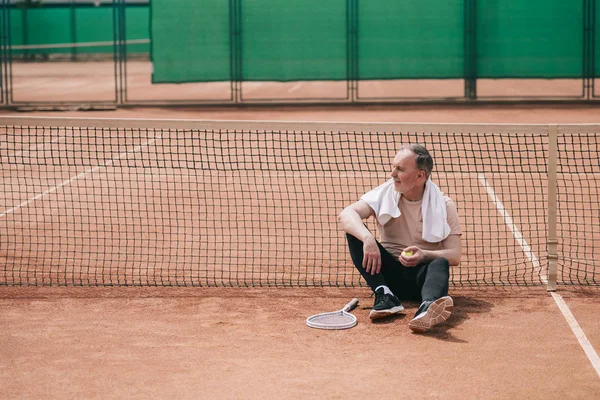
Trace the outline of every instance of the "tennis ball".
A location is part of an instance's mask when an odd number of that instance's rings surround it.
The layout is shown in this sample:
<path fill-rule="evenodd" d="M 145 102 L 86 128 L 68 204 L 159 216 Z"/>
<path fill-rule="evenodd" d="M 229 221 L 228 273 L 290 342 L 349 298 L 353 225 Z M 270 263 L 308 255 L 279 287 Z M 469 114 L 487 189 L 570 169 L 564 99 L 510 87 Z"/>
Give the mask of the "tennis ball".
<path fill-rule="evenodd" d="M 408 257 L 414 256 L 412 255 L 415 254 L 411 251 L 403 251 L 402 254 L 403 256 Z"/>

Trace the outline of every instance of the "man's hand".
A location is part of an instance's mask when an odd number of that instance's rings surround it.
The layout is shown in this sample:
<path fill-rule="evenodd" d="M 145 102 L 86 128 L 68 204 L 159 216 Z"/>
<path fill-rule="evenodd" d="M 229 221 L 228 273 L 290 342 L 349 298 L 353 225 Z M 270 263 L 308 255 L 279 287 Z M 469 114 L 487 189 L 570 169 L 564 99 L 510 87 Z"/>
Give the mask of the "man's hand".
<path fill-rule="evenodd" d="M 409 246 L 403 250 L 402 254 L 400 255 L 398 259 L 404 266 L 409 267 L 413 267 L 418 265 L 425 261 L 425 255 L 423 250 L 418 247 L 414 246 Z M 408 254 L 412 253 L 412 255 L 406 255 Z"/>
<path fill-rule="evenodd" d="M 364 253 L 362 265 L 366 272 L 372 275 L 378 274 L 381 269 L 381 254 L 378 246 L 376 241 L 374 237 L 370 237 L 364 241 L 363 246 L 363 253 Z"/>

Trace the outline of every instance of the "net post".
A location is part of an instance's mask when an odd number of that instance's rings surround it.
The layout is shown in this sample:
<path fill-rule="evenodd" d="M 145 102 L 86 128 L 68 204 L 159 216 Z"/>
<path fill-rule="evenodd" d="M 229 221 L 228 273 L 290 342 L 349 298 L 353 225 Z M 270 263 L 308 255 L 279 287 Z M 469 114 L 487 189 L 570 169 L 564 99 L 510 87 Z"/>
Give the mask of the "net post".
<path fill-rule="evenodd" d="M 557 139 L 558 129 L 557 125 L 549 125 L 549 138 L 548 167 L 548 238 L 547 242 L 548 266 L 548 274 L 547 291 L 556 291 L 557 277 L 557 262 L 558 258 L 557 251 L 557 163 L 558 152 L 557 145 Z"/>
<path fill-rule="evenodd" d="M 466 0 L 464 3 L 464 31 L 463 35 L 465 44 L 463 57 L 464 63 L 464 97 L 469 100 L 477 100 L 477 33 L 476 29 L 477 15 L 477 4 L 476 0 Z"/>

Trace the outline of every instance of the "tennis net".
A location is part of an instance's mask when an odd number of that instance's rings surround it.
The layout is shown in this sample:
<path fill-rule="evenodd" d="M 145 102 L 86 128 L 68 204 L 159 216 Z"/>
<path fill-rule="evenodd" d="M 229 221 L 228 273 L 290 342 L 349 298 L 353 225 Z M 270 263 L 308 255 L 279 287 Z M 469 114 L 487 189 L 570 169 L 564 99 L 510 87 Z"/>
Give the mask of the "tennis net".
<path fill-rule="evenodd" d="M 451 280 L 454 285 L 544 285 L 553 280 L 568 284 L 600 285 L 597 244 L 600 237 L 598 174 L 600 170 L 597 127 L 554 127 L 542 125 L 356 124 L 344 123 L 33 118 L 0 117 L 0 169 L 3 178 L 0 193 L 0 285 L 149 286 L 294 286 L 360 286 L 364 284 L 351 262 L 337 216 L 344 207 L 358 200 L 362 194 L 388 179 L 391 160 L 402 143 L 422 143 L 431 151 L 435 164 L 432 180 L 457 203 L 463 234 L 463 255 L 461 265 L 451 269 Z M 552 144 L 558 146 L 557 157 L 552 158 Z"/>

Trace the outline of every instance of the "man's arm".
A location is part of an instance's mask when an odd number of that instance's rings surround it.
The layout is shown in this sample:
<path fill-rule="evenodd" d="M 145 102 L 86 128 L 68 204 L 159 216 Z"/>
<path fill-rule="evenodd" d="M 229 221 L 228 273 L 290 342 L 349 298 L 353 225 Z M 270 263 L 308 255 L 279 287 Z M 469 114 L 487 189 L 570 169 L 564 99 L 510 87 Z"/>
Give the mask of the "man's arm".
<path fill-rule="evenodd" d="M 338 217 L 343 230 L 347 233 L 364 242 L 366 239 L 373 238 L 373 234 L 369 230 L 362 221 L 369 218 L 373 213 L 372 209 L 363 201 L 359 201 L 352 204 L 341 211 Z"/>
<path fill-rule="evenodd" d="M 347 233 L 355 237 L 363 242 L 363 260 L 362 267 L 369 273 L 373 275 L 379 273 L 381 268 L 381 255 L 379 248 L 373 235 L 363 223 L 363 219 L 366 219 L 375 214 L 369 205 L 363 201 L 359 201 L 347 207 L 337 216 L 339 220 L 343 230 Z"/>
<path fill-rule="evenodd" d="M 461 259 L 462 249 L 461 236 L 456 234 L 450 234 L 442 243 L 442 250 L 423 250 L 415 246 L 408 247 L 403 251 L 412 251 L 414 255 L 407 257 L 402 253 L 398 260 L 405 266 L 415 266 L 421 263 L 433 260 L 442 257 L 446 258 L 449 262 L 450 266 L 455 266 L 459 264 Z"/>

